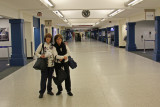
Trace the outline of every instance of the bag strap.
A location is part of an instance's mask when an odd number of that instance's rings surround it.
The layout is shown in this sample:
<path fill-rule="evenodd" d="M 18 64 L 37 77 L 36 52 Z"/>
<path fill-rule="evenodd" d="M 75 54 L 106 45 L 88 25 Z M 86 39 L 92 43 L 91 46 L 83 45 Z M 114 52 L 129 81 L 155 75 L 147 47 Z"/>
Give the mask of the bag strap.
<path fill-rule="evenodd" d="M 42 43 L 42 49 L 40 50 L 43 50 L 43 55 L 44 53 L 44 43 Z"/>

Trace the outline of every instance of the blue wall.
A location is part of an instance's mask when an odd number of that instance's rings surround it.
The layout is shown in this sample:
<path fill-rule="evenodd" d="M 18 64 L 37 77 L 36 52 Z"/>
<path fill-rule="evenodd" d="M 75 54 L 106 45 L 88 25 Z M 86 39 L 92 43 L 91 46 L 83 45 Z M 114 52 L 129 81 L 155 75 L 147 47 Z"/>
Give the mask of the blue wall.
<path fill-rule="evenodd" d="M 34 28 L 34 34 L 35 46 L 35 51 L 41 42 L 40 41 L 40 30 L 38 28 Z"/>
<path fill-rule="evenodd" d="M 40 18 L 33 17 L 33 27 L 40 28 Z"/>
<path fill-rule="evenodd" d="M 35 51 L 41 42 L 40 37 L 40 18 L 33 17 L 33 21 L 34 33 L 34 37 L 35 47 Z"/>

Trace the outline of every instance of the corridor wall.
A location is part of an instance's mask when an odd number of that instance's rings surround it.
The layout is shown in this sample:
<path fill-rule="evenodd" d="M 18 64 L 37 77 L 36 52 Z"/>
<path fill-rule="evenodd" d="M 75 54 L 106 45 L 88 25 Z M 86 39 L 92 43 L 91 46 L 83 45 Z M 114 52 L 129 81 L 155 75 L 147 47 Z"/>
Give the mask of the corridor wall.
<path fill-rule="evenodd" d="M 147 40 L 155 40 L 155 21 L 139 21 L 141 22 L 136 22 L 135 29 L 135 42 L 138 50 L 139 49 L 144 49 L 144 39 Z M 145 42 L 145 48 L 148 49 L 154 49 L 155 45 L 154 47 L 154 42 L 152 41 L 147 41 L 149 42 Z"/>

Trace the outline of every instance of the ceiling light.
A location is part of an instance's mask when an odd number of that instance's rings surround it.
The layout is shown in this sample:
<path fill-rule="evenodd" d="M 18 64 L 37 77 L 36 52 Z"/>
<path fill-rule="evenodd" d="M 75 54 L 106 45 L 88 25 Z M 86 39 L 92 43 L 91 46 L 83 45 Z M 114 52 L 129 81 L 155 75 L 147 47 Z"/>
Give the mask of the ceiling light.
<path fill-rule="evenodd" d="M 119 9 L 113 12 L 114 13 L 109 14 L 109 18 L 110 17 L 114 16 L 121 12 L 125 10 L 126 9 Z"/>
<path fill-rule="evenodd" d="M 65 20 L 63 21 L 67 23 L 69 21 L 67 19 L 63 19 Z"/>
<path fill-rule="evenodd" d="M 99 24 L 99 22 L 96 22 L 95 25 Z"/>
<path fill-rule="evenodd" d="M 104 18 L 100 21 L 105 21 L 105 18 Z"/>
<path fill-rule="evenodd" d="M 58 11 L 53 11 L 55 14 L 62 18 L 65 17 Z"/>
<path fill-rule="evenodd" d="M 53 8 L 55 6 L 53 2 L 51 1 L 53 0 L 40 0 L 42 3 L 48 7 L 49 6 Z"/>
<path fill-rule="evenodd" d="M 51 6 L 52 8 L 53 4 L 50 0 L 44 0 L 46 4 L 47 3 L 50 7 Z"/>
<path fill-rule="evenodd" d="M 144 0 L 134 0 L 130 2 L 126 5 L 130 6 L 133 6 L 143 1 Z"/>

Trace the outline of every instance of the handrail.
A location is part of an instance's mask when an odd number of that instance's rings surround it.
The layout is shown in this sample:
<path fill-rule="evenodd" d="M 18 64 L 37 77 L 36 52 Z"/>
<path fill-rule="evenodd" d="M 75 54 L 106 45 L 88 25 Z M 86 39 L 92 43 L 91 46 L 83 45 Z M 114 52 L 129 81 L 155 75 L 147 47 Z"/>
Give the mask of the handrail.
<path fill-rule="evenodd" d="M 8 67 L 10 65 L 9 60 L 9 47 L 13 47 L 11 46 L 0 46 L 0 48 L 7 48 L 8 52 L 8 65 L 7 63 Z"/>
<path fill-rule="evenodd" d="M 145 50 L 145 42 L 148 41 L 154 41 L 154 45 L 155 44 L 155 40 L 145 40 L 144 38 L 144 52 L 142 53 L 146 53 Z"/>
<path fill-rule="evenodd" d="M 0 48 L 6 48 L 11 47 L 13 46 L 0 46 Z"/>

